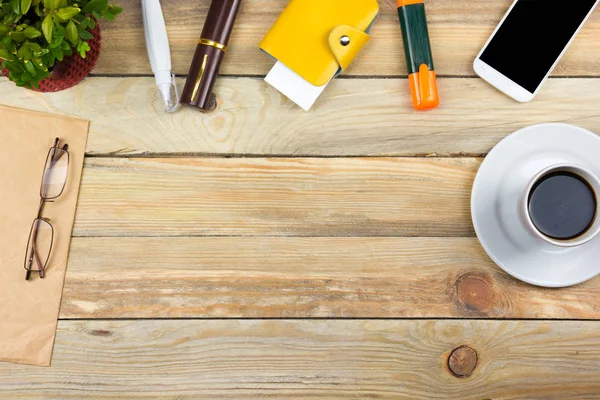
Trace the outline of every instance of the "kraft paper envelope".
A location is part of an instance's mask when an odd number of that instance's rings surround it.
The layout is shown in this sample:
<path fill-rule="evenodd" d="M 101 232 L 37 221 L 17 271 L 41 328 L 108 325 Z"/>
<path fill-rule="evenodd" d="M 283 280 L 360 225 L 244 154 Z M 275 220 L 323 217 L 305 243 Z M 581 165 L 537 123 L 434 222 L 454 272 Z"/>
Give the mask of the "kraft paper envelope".
<path fill-rule="evenodd" d="M 89 121 L 0 106 L 0 191 L 1 195 L 0 212 L 0 361 L 5 361 L 46 366 L 50 364 L 63 288 L 64 280 L 88 133 Z M 46 157 L 56 137 L 69 146 L 70 159 L 68 177 L 63 194 L 54 202 L 46 204 L 42 216 L 50 219 L 55 231 L 54 243 L 44 279 L 40 279 L 38 273 L 32 272 L 30 281 L 25 280 L 24 261 L 29 234 L 40 204 L 40 188 Z"/>

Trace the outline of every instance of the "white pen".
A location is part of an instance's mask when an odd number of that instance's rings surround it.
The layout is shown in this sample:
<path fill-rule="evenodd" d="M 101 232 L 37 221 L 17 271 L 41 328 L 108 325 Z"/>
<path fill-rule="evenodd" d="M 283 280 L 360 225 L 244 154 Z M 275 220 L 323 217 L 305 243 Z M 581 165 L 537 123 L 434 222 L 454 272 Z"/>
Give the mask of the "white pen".
<path fill-rule="evenodd" d="M 178 108 L 179 102 L 177 88 L 175 82 L 175 77 L 172 71 L 170 50 L 166 27 L 161 6 L 159 0 L 141 0 L 146 44 L 149 58 L 153 73 L 154 73 L 157 87 L 163 98 L 165 107 L 164 108 L 165 112 L 173 112 Z"/>

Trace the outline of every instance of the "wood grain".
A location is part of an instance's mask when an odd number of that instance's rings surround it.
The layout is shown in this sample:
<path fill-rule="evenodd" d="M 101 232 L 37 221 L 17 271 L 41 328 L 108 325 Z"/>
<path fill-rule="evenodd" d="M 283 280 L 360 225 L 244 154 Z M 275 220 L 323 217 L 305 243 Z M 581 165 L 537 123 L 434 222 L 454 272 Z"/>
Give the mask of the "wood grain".
<path fill-rule="evenodd" d="M 340 159 L 320 158 L 225 159 L 221 158 L 160 158 L 156 159 L 122 158 L 94 158 L 86 160 L 74 231 L 75 236 L 419 236 L 473 236 L 469 204 L 472 182 L 480 161 L 472 158 L 441 159 L 397 158 Z"/>
<path fill-rule="evenodd" d="M 599 95 L 600 78 L 599 13 L 594 14 L 553 74 L 576 79 L 550 79 L 534 103 L 518 105 L 474 77 L 471 63 L 512 0 L 428 0 L 427 11 L 440 87 L 442 108 L 424 114 L 411 108 L 395 0 L 380 0 L 381 16 L 373 31 L 373 39 L 345 75 L 363 79 L 336 79 L 311 111 L 306 114 L 260 79 L 274 63 L 256 47 L 288 0 L 245 0 L 235 30 L 217 88 L 219 106 L 215 113 L 201 114 L 188 108 L 165 116 L 152 77 L 92 77 L 69 91 L 44 95 L 21 89 L 1 78 L 0 103 L 91 119 L 92 125 L 85 168 L 61 312 L 59 326 L 52 368 L 44 369 L 0 363 L 0 399 L 360 399 L 597 399 L 600 392 L 600 321 L 600 304 L 600 278 L 569 289 L 553 290 L 538 288 L 516 281 L 493 264 L 473 236 L 469 207 L 471 184 L 482 157 L 501 139 L 521 127 L 544 122 L 570 122 L 600 133 Z M 119 0 L 125 11 L 114 23 L 103 23 L 103 52 L 94 73 L 107 76 L 151 75 L 144 42 L 139 0 Z M 176 73 L 186 74 L 210 1 L 163 0 Z M 499 319 L 548 319 L 549 321 L 505 321 Z M 309 321 L 267 318 L 318 318 Z"/>
<path fill-rule="evenodd" d="M 437 73 L 446 76 L 475 76 L 471 64 L 511 4 L 512 0 L 429 0 L 426 5 L 428 21 Z M 244 0 L 230 43 L 221 73 L 232 75 L 265 75 L 274 62 L 259 50 L 258 45 L 286 5 L 288 0 Z M 144 39 L 139 0 L 119 0 L 116 2 L 126 10 L 112 23 L 102 22 L 103 36 L 103 48 L 95 73 L 116 75 L 141 74 L 151 74 Z M 406 76 L 406 70 L 400 28 L 396 8 L 396 0 L 380 0 L 380 17 L 373 28 L 371 40 L 347 72 L 351 76 Z M 204 23 L 210 0 L 169 0 L 162 3 L 169 34 L 174 70 L 180 75 L 187 75 L 193 54 Z M 555 71 L 555 75 L 570 76 L 598 76 L 600 69 L 600 56 L 597 45 L 597 39 L 600 35 L 600 13 L 594 13 Z"/>
<path fill-rule="evenodd" d="M 87 153 L 95 155 L 217 154 L 295 156 L 348 156 L 481 155 L 486 153 L 500 140 L 516 130 L 536 123 L 569 122 L 600 133 L 600 79 L 551 79 L 535 101 L 527 104 L 516 103 L 479 79 L 441 79 L 440 84 L 443 101 L 441 109 L 425 113 L 415 111 L 410 103 L 406 80 L 376 79 L 335 80 L 312 111 L 305 113 L 259 79 L 220 79 L 216 89 L 220 104 L 217 112 L 207 115 L 192 109 L 182 109 L 174 114 L 163 114 L 153 78 L 92 78 L 68 91 L 44 95 L 18 88 L 6 80 L 0 80 L 0 103 L 55 113 L 72 114 L 92 121 Z"/>
<path fill-rule="evenodd" d="M 557 290 L 538 288 L 520 282 L 510 277 L 493 264 L 475 238 L 74 238 L 61 310 L 61 318 L 329 318 L 491 318 L 600 319 L 600 278 L 572 288 Z"/>
<path fill-rule="evenodd" d="M 44 369 L 4 364 L 0 365 L 0 398 L 9 399 L 187 399 L 436 399 L 444 398 L 469 400 L 494 399 L 596 399 L 600 389 L 600 351 L 599 322 L 386 321 L 62 321 L 59 326 L 52 368 Z M 467 342 L 478 354 L 477 364 L 470 377 L 459 379 L 449 373 L 447 364 L 450 351 Z"/>

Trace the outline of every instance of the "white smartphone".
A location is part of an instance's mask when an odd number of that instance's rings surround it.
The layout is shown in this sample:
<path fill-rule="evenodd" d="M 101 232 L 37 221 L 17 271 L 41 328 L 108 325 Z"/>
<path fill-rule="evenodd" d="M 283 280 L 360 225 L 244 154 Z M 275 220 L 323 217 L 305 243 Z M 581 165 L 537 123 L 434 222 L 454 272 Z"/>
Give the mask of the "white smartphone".
<path fill-rule="evenodd" d="M 527 102 L 533 99 L 585 22 L 598 4 L 600 0 L 516 0 L 512 5 L 474 62 L 474 71 L 482 78 L 501 91 L 519 102 Z"/>

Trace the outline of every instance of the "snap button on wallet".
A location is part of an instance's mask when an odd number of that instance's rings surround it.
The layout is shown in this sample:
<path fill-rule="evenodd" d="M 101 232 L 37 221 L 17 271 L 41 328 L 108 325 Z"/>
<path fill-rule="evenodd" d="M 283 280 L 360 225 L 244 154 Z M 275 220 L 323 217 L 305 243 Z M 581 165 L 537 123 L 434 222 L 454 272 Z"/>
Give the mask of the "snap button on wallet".
<path fill-rule="evenodd" d="M 291 0 L 260 44 L 260 48 L 276 60 L 277 64 L 266 79 L 271 84 L 295 102 L 307 110 L 329 82 L 347 68 L 369 40 L 369 32 L 378 15 L 379 9 L 377 0 Z"/>

